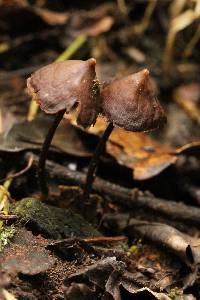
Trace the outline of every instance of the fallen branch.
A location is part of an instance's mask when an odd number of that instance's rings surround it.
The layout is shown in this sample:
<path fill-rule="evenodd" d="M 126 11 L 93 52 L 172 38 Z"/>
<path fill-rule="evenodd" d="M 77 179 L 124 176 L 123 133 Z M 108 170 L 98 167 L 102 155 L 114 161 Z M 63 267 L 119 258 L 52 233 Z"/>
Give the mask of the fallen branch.
<path fill-rule="evenodd" d="M 193 206 L 188 206 L 181 202 L 177 202 L 170 200 L 166 200 L 159 198 L 153 196 L 142 192 L 137 189 L 130 189 L 117 185 L 96 177 L 93 186 L 93 191 L 106 196 L 110 196 L 111 200 L 129 208 L 134 209 L 137 207 L 140 207 L 151 210 L 158 214 L 162 214 L 172 219 L 200 226 L 200 208 Z M 76 171 L 72 171 L 52 161 L 47 160 L 46 169 L 52 179 L 57 179 L 63 184 L 69 184 L 82 186 L 85 182 L 86 177 L 83 173 Z M 36 155 L 34 158 L 33 167 L 37 167 L 38 159 Z"/>
<path fill-rule="evenodd" d="M 15 215 L 7 215 L 3 213 L 0 213 L 0 220 L 15 220 L 19 217 Z"/>

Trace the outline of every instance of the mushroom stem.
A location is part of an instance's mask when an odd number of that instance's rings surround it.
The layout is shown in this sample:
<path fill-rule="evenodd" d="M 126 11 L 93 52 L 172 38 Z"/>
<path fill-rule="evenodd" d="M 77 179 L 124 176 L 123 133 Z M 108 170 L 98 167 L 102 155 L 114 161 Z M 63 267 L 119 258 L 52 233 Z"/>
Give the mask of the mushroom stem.
<path fill-rule="evenodd" d="M 86 180 L 83 190 L 83 199 L 88 199 L 91 191 L 93 182 L 95 177 L 95 173 L 99 163 L 100 157 L 103 151 L 104 151 L 105 145 L 109 137 L 112 132 L 114 127 L 112 122 L 110 122 L 103 134 L 97 146 L 89 164 L 87 173 Z"/>
<path fill-rule="evenodd" d="M 47 198 L 49 190 L 47 185 L 45 169 L 46 162 L 48 151 L 52 141 L 53 137 L 58 126 L 62 119 L 65 112 L 65 110 L 62 110 L 56 114 L 55 118 L 47 134 L 43 144 L 39 159 L 38 166 L 38 178 L 41 191 L 42 195 L 42 199 L 44 200 Z"/>

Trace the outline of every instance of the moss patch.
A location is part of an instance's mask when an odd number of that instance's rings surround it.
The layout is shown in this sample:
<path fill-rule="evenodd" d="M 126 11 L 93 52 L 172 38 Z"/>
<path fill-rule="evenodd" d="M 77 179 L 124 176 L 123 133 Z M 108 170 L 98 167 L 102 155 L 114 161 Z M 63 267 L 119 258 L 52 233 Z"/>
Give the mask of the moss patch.
<path fill-rule="evenodd" d="M 15 225 L 10 225 L 12 226 L 7 226 L 2 228 L 0 231 L 0 252 L 2 252 L 2 251 L 7 244 L 8 244 L 10 240 L 14 235 L 16 231 L 15 227 L 13 226 Z"/>
<path fill-rule="evenodd" d="M 72 236 L 76 237 L 81 236 L 97 236 L 101 234 L 95 229 L 85 220 L 79 215 L 75 213 L 65 209 L 47 205 L 40 201 L 36 199 L 32 198 L 26 198 L 16 203 L 12 209 L 13 213 L 19 216 L 21 221 L 28 226 L 33 232 L 36 231 L 43 234 L 48 237 L 55 239 L 67 238 Z"/>

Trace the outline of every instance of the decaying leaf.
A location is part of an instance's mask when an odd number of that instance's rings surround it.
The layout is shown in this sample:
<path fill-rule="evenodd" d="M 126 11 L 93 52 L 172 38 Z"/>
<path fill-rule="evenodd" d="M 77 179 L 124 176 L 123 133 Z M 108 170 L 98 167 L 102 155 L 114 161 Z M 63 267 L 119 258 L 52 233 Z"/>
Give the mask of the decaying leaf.
<path fill-rule="evenodd" d="M 95 7 L 94 6 L 92 10 L 85 10 L 79 11 L 78 18 L 76 14 L 72 15 L 72 30 L 74 30 L 76 35 L 83 34 L 85 34 L 89 36 L 98 36 L 101 34 L 110 30 L 114 22 L 114 16 L 113 18 L 115 7 L 111 2 L 107 3 L 105 2 L 100 5 Z"/>
<path fill-rule="evenodd" d="M 99 20 L 98 20 L 91 26 L 83 28 L 80 32 L 79 30 L 79 34 L 83 33 L 89 36 L 97 36 L 102 33 L 106 32 L 110 30 L 112 26 L 114 21 L 113 17 L 109 16 L 104 16 L 104 17 Z"/>
<path fill-rule="evenodd" d="M 1 1 L 4 3 L 0 3 L 2 12 L 6 12 L 10 10 L 10 12 L 16 13 L 19 11 L 29 14 L 33 14 L 37 16 L 43 20 L 43 21 L 49 25 L 53 26 L 57 25 L 61 25 L 65 24 L 68 20 L 70 15 L 66 12 L 58 12 L 44 8 L 38 7 L 34 5 L 30 5 L 28 1 L 24 0 L 13 0 L 11 1 Z M 9 6 L 9 10 L 8 9 Z"/>
<path fill-rule="evenodd" d="M 200 139 L 200 131 L 198 130 L 198 126 L 178 104 L 174 103 L 173 103 L 168 106 L 168 123 L 163 133 L 163 140 L 167 143 L 168 143 L 175 148 L 176 147 L 180 147 L 191 142 L 199 141 Z"/>
<path fill-rule="evenodd" d="M 186 144 L 182 147 L 175 149 L 166 144 L 162 144 L 157 141 L 152 139 L 151 137 L 144 133 L 127 132 L 122 129 L 118 128 L 114 128 L 113 132 L 112 132 L 106 145 L 106 149 L 109 154 L 116 159 L 118 163 L 129 168 L 133 170 L 133 178 L 137 180 L 145 180 L 153 177 L 159 174 L 164 170 L 171 165 L 176 163 L 179 154 L 186 153 L 197 151 L 200 145 L 200 141 L 198 140 L 195 142 Z M 96 135 L 101 136 L 107 126 L 107 122 L 102 117 L 98 117 L 95 126 L 87 129 L 87 132 Z M 69 121 L 73 125 L 77 126 L 74 115 L 70 114 L 65 116 Z"/>
<path fill-rule="evenodd" d="M 0 150 L 12 152 L 17 152 L 30 149 L 40 149 L 52 121 L 52 117 L 45 115 L 41 115 L 31 122 L 25 121 L 14 125 L 6 135 L 0 137 L 1 142 L 0 145 Z M 67 122 L 63 120 L 57 130 L 52 143 L 52 149 L 75 156 L 87 157 L 91 157 L 91 152 L 87 148 L 79 133 L 79 131 Z"/>
<path fill-rule="evenodd" d="M 122 274 L 124 272 L 125 268 L 125 264 L 121 261 L 117 261 L 115 257 L 108 257 L 104 259 L 102 259 L 91 265 L 87 267 L 80 269 L 79 271 L 67 278 L 65 284 L 69 287 L 73 281 L 77 280 L 79 277 L 79 281 L 87 280 L 87 281 L 104 290 L 105 289 L 106 291 L 106 285 L 109 280 L 110 276 L 116 271 L 118 274 Z M 118 298 L 113 298 L 116 299 Z"/>
<path fill-rule="evenodd" d="M 172 299 L 165 294 L 163 293 L 154 292 L 148 288 L 134 289 L 127 285 L 123 284 L 123 287 L 127 289 L 129 292 L 130 293 L 136 296 L 136 297 L 140 299 L 153 300 L 170 300 Z"/>
<path fill-rule="evenodd" d="M 56 260 L 53 256 L 51 256 L 49 251 L 45 250 L 44 245 L 48 243 L 44 238 L 40 237 L 34 237 L 31 232 L 23 229 L 20 229 L 17 234 L 13 237 L 12 242 L 4 250 L 0 255 L 0 264 L 2 269 L 12 273 L 19 273 L 31 275 L 35 275 L 46 271 L 53 266 Z"/>
<path fill-rule="evenodd" d="M 33 7 L 33 11 L 44 20 L 47 24 L 52 26 L 57 25 L 61 25 L 65 24 L 68 20 L 69 19 L 69 15 L 68 13 L 52 11 L 47 9 L 37 7 Z"/>
<path fill-rule="evenodd" d="M 200 85 L 197 83 L 192 83 L 190 84 L 181 86 L 174 91 L 174 98 L 176 102 L 180 105 L 193 120 L 197 122 L 198 125 L 200 125 L 200 111 L 199 107 L 200 103 Z"/>
<path fill-rule="evenodd" d="M 95 291 L 103 292 L 104 297 L 115 300 L 119 300 L 126 299 L 135 295 L 136 299 L 141 299 L 170 300 L 170 297 L 163 293 L 159 293 L 155 292 L 148 288 L 140 288 L 137 284 L 137 277 L 133 277 L 131 281 L 128 275 L 127 268 L 125 263 L 116 259 L 116 257 L 106 257 L 108 258 L 102 259 L 87 267 L 82 268 L 77 272 L 68 277 L 65 281 L 66 289 L 66 294 L 70 300 L 86 299 L 84 295 L 89 295 L 89 297 L 92 297 Z M 69 296 L 74 296 L 70 299 Z"/>
<path fill-rule="evenodd" d="M 96 297 L 95 295 L 95 291 L 90 288 L 85 284 L 81 283 L 73 283 L 69 286 L 71 287 L 66 288 L 64 293 L 65 297 L 66 300 L 76 300 L 80 299 L 85 300 L 92 300 Z"/>
<path fill-rule="evenodd" d="M 131 219 L 129 225 L 129 229 L 134 231 L 138 233 L 144 237 L 157 244 L 167 248 L 174 253 L 183 261 L 189 266 L 195 268 L 200 262 L 200 240 L 196 238 L 188 236 L 187 234 L 184 234 L 173 227 L 166 224 L 160 223 L 141 221 L 135 219 Z"/>
<path fill-rule="evenodd" d="M 152 139 L 146 135 L 142 133 L 137 133 L 125 132 L 117 127 L 113 132 L 107 144 L 107 149 L 108 153 L 112 155 L 117 160 L 119 164 L 126 166 L 133 169 L 133 178 L 139 180 L 144 180 L 152 177 L 157 175 L 169 166 L 177 161 L 177 157 L 170 151 L 170 147 L 160 144 Z"/>

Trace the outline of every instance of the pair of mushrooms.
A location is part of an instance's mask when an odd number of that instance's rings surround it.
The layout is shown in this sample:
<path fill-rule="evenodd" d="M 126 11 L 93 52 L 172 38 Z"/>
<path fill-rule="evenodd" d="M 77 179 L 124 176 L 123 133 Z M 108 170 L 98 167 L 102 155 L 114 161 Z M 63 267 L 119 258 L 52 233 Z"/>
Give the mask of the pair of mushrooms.
<path fill-rule="evenodd" d="M 151 130 L 157 128 L 166 121 L 166 116 L 162 107 L 155 97 L 154 92 L 149 76 L 149 71 L 145 69 L 141 71 L 103 85 L 101 86 L 96 77 L 95 68 L 96 60 L 92 58 L 86 61 L 78 60 L 70 60 L 63 62 L 59 62 L 48 65 L 36 71 L 27 81 L 28 92 L 37 102 L 42 110 L 46 113 L 56 115 L 52 126 L 49 130 L 43 145 L 39 160 L 38 169 L 38 177 L 42 195 L 46 198 L 48 194 L 48 188 L 45 173 L 45 164 L 47 153 L 56 129 L 63 117 L 64 113 L 68 113 L 75 108 L 78 112 L 77 123 L 84 128 L 94 125 L 99 114 L 105 117 L 109 123 L 98 145 L 90 162 L 83 193 L 84 198 L 88 198 L 91 190 L 95 172 L 102 152 L 114 126 L 120 127 L 128 131 L 139 132 Z"/>

